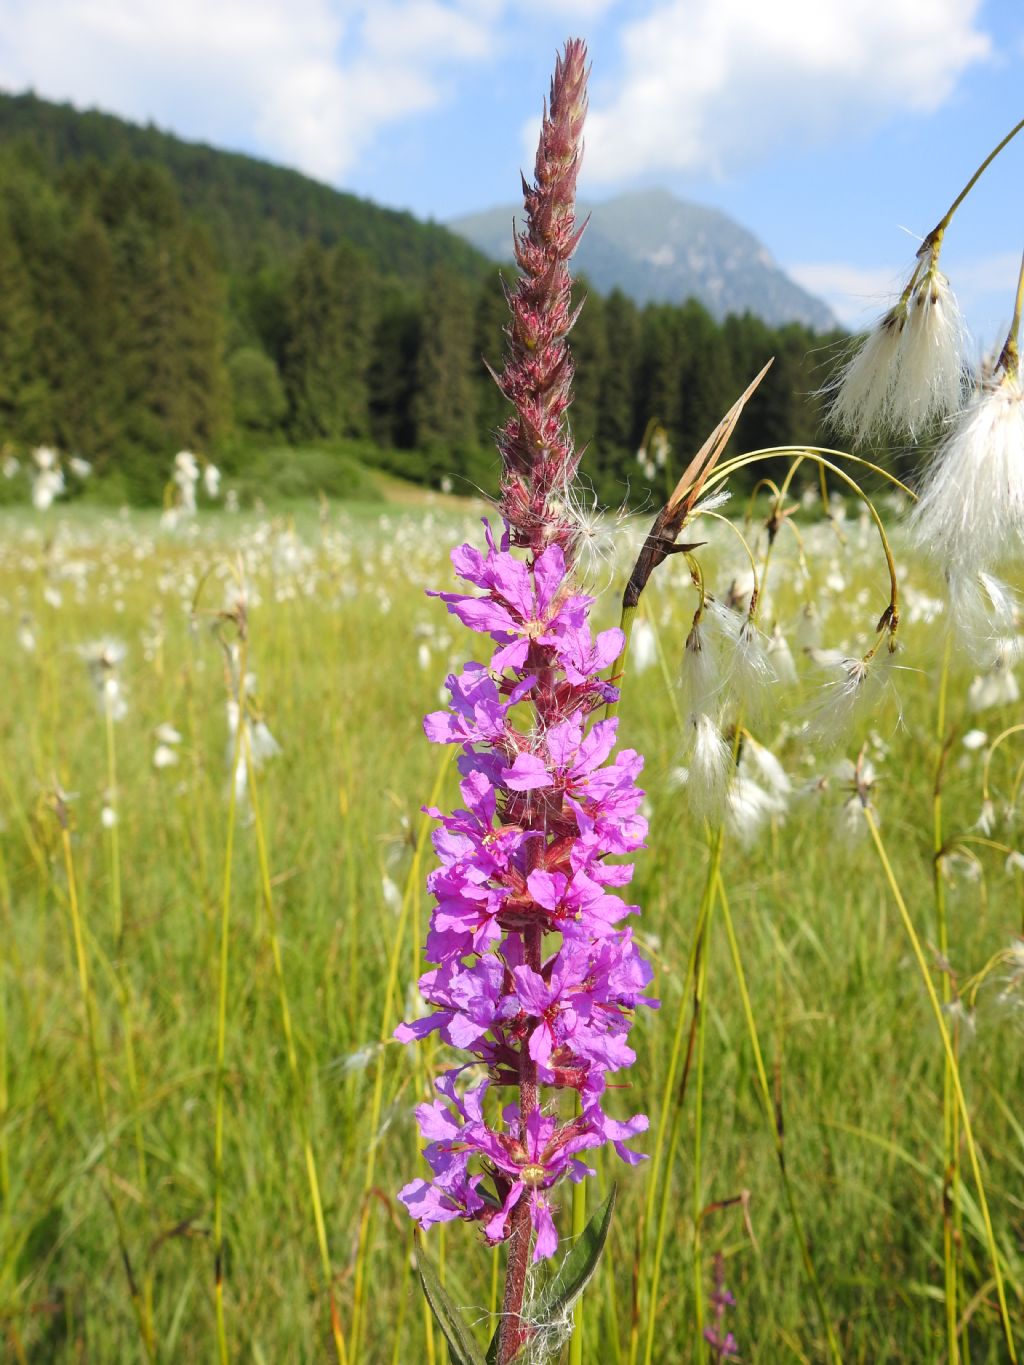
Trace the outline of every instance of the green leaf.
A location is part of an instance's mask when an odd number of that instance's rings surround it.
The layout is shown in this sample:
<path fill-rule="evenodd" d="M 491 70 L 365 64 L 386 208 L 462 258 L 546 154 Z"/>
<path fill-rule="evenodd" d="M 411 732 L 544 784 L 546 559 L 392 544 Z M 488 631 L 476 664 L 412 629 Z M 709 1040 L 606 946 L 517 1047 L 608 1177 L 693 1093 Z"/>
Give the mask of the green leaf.
<path fill-rule="evenodd" d="M 417 1240 L 416 1254 L 417 1268 L 423 1291 L 437 1322 L 449 1345 L 453 1365 L 486 1365 L 483 1354 L 464 1324 L 458 1311 L 445 1291 L 431 1262 Z"/>
<path fill-rule="evenodd" d="M 545 1288 L 530 1309 L 541 1320 L 559 1317 L 580 1295 L 596 1271 L 610 1228 L 616 1197 L 617 1188 L 614 1184 L 605 1202 L 594 1214 L 565 1258 L 556 1276 Z"/>
<path fill-rule="evenodd" d="M 617 1188 L 614 1184 L 605 1202 L 593 1215 L 577 1241 L 568 1253 L 557 1273 L 530 1306 L 530 1316 L 538 1321 L 550 1321 L 564 1315 L 583 1291 L 597 1269 L 610 1228 L 616 1197 Z M 487 1352 L 486 1365 L 495 1365 L 497 1358 L 498 1336 L 496 1332 Z"/>

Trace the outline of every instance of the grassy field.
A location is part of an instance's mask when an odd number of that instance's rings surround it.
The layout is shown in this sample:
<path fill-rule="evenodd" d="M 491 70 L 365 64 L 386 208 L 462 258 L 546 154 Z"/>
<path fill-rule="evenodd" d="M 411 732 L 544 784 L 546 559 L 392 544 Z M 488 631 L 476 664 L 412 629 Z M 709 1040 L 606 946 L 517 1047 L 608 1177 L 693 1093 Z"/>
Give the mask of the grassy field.
<path fill-rule="evenodd" d="M 316 509 L 259 519 L 213 514 L 170 536 L 149 516 L 55 509 L 46 519 L 7 511 L 0 522 L 0 1356 L 21 1362 L 209 1361 L 217 1357 L 215 1274 L 221 1268 L 224 1329 L 231 1360 L 275 1363 L 336 1359 L 331 1298 L 346 1359 L 375 1365 L 447 1358 L 418 1291 L 410 1224 L 394 1192 L 426 1169 L 418 1155 L 413 1106 L 427 1097 L 438 1054 L 389 1042 L 392 1028 L 415 1009 L 431 855 L 420 807 L 455 795 L 445 756 L 421 735 L 468 636 L 423 589 L 451 586 L 446 554 L 459 537 L 479 538 L 479 509 L 444 502 Z M 904 647 L 869 709 L 829 748 L 827 674 L 799 648 L 814 627 L 803 612 L 813 601 L 823 646 L 863 653 L 889 596 L 874 529 L 850 506 L 837 527 L 812 512 L 798 540 L 780 535 L 761 619 L 789 637 L 801 680 L 781 686 L 757 736 L 780 756 L 794 795 L 781 814 L 746 842 L 729 828 L 709 897 L 709 832 L 688 811 L 673 683 L 695 603 L 685 565 L 671 560 L 653 578 L 621 708 L 622 741 L 646 753 L 650 847 L 638 857 L 639 936 L 656 964 L 661 1011 L 643 1013 L 624 1108 L 652 1115 L 646 1150 L 662 1156 L 635 1169 L 602 1165 L 601 1182 L 619 1181 L 619 1204 L 609 1252 L 588 1295 L 584 1359 L 673 1363 L 709 1358 L 700 1328 L 720 1252 L 736 1306 L 728 1311 L 743 1361 L 817 1361 L 831 1358 L 781 1179 L 776 1134 L 833 1336 L 843 1361 L 928 1363 L 947 1359 L 944 1226 L 957 1272 L 956 1325 L 965 1361 L 999 1362 L 1010 1358 L 1000 1328 L 992 1255 L 960 1121 L 961 1178 L 944 1173 L 944 1060 L 937 1022 L 893 890 L 843 762 L 864 753 L 875 777 L 868 797 L 939 997 L 964 995 L 943 1017 L 959 1043 L 961 1074 L 1010 1314 L 1024 1347 L 1024 986 L 1010 949 L 1023 927 L 1014 806 L 1022 751 L 1014 736 L 995 752 L 990 775 L 997 820 L 989 834 L 978 831 L 986 744 L 1021 717 L 998 688 L 1003 674 L 974 686 L 975 666 L 953 653 L 946 715 L 940 902 L 948 920 L 948 971 L 942 969 L 933 885 L 935 739 L 943 640 L 934 586 L 901 554 Z M 460 1223 L 427 1239 L 452 1295 L 479 1318 L 481 1339 L 496 1301 L 497 1257 Z M 281 751 L 233 783 L 227 702 L 243 673 L 253 673 L 253 751 L 268 747 L 268 731 Z M 601 542 L 590 576 L 611 625 L 640 524 Z M 677 1039 L 686 1054 L 694 993 L 686 973 L 701 905 L 707 908 L 697 980 L 704 1007 L 687 1071 L 666 1084 Z M 721 525 L 700 555 L 710 589 L 724 594 L 744 555 Z M 125 648 L 115 670 L 86 658 L 106 638 Z M 322 1236 L 310 1193 L 313 1169 L 322 1207 Z"/>

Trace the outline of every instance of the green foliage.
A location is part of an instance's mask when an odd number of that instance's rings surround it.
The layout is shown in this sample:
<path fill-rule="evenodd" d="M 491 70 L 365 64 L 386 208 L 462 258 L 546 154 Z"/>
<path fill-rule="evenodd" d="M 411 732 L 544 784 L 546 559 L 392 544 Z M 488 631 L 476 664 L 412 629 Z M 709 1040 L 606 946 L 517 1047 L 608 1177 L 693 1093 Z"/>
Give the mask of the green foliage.
<path fill-rule="evenodd" d="M 436 486 L 449 479 L 458 491 L 496 488 L 494 437 L 510 409 L 484 362 L 501 372 L 507 311 L 496 268 L 443 228 L 378 208 L 279 168 L 196 145 L 101 114 L 84 114 L 28 96 L 0 97 L 0 300 L 0 440 L 23 453 L 41 442 L 89 458 L 114 496 L 159 503 L 175 452 L 187 447 L 223 463 L 255 438 L 284 436 L 294 443 L 372 441 L 368 462 Z M 605 301 L 580 280 L 575 295 L 584 305 L 571 338 L 576 362 L 573 432 L 600 502 L 648 501 L 634 454 L 652 417 L 666 429 L 677 471 L 769 355 L 776 364 L 745 413 L 736 440 L 747 446 L 823 439 L 813 393 L 824 380 L 822 339 L 798 325 L 775 330 L 748 316 L 717 324 L 699 304 L 637 306 L 617 291 Z"/>
<path fill-rule="evenodd" d="M 479 509 L 331 506 L 322 527 L 308 492 L 294 520 L 199 516 L 197 536 L 162 535 L 152 511 L 113 523 L 106 511 L 78 506 L 38 517 L 4 515 L 0 528 L 0 650 L 6 665 L 0 773 L 0 1068 L 0 1139 L 10 1180 L 0 1219 L 3 1356 L 56 1365 L 141 1360 L 107 1189 L 117 1201 L 139 1282 L 150 1284 L 161 1361 L 216 1358 L 211 1236 L 217 954 L 228 806 L 222 653 L 209 631 L 241 557 L 250 587 L 249 656 L 263 716 L 283 752 L 257 773 L 301 1086 L 295 1095 L 265 926 L 255 828 L 241 814 L 234 847 L 224 1155 L 227 1329 L 232 1361 L 334 1360 L 302 1142 L 308 1129 L 317 1159 L 339 1318 L 347 1334 L 354 1316 L 356 1245 L 367 1246 L 362 1363 L 428 1361 L 427 1329 L 397 1189 L 426 1172 L 412 1109 L 434 1096 L 423 1050 L 383 1044 L 414 998 L 428 907 L 409 844 L 443 756 L 423 740 L 420 715 L 437 707 L 439 682 L 473 642 L 421 588 L 452 586 L 447 549 L 467 534 L 479 543 Z M 945 1358 L 942 1274 L 942 1059 L 932 1016 L 870 843 L 848 841 L 849 786 L 816 744 L 791 733 L 777 751 L 801 796 L 787 820 L 747 847 L 729 838 L 722 871 L 775 1107 L 765 1111 L 722 919 L 709 940 L 702 1183 L 694 1190 L 695 1084 L 691 1076 L 669 1188 L 654 1362 L 675 1365 L 700 1361 L 693 1278 L 694 1204 L 700 1205 L 706 1266 L 721 1249 L 736 1302 L 728 1321 L 748 1362 L 828 1359 L 779 1181 L 775 1119 L 829 1313 L 846 1361 L 925 1365 Z M 637 1019 L 629 1090 L 608 1089 L 614 1115 L 648 1112 L 652 1129 L 636 1147 L 654 1153 L 676 1017 L 688 1032 L 694 997 L 683 989 L 707 862 L 706 831 L 689 813 L 675 771 L 685 757 L 671 690 L 656 664 L 626 670 L 620 716 L 623 743 L 643 751 L 652 829 L 629 892 L 662 1007 Z M 906 571 L 903 667 L 841 754 L 855 759 L 869 729 L 881 826 L 922 936 L 934 943 L 931 837 L 937 630 L 928 608 L 938 589 L 898 541 Z M 995 737 L 1020 709 L 967 710 L 972 667 L 955 655 L 947 718 L 957 734 L 946 765 L 950 957 L 966 1002 L 969 977 L 1020 932 L 1021 874 L 976 838 L 983 754 L 959 742 L 973 725 Z M 1024 1176 L 1018 988 L 1000 1005 L 1009 965 L 983 988 L 962 1071 L 1017 1320 L 1021 1312 L 1020 1188 Z M 795 536 L 778 536 L 770 579 L 772 614 L 792 640 L 811 590 L 827 645 L 871 635 L 880 583 L 875 548 L 850 504 L 841 542 L 827 522 L 802 528 L 815 589 L 806 588 Z M 616 1214 L 597 1273 L 585 1292 L 584 1362 L 628 1361 L 638 1252 L 653 1161 L 628 1169 L 610 1152 L 599 1160 L 600 1181 L 620 1180 Z M 126 717 L 115 726 L 125 933 L 118 945 L 110 919 L 105 725 L 77 647 L 111 634 L 125 643 Z M 41 798 L 57 779 L 72 794 L 73 845 L 111 1126 L 105 1143 L 92 1084 L 56 821 Z M 482 1341 L 493 1327 L 492 1252 L 475 1230 L 458 1223 L 422 1241 Z M 964 1329 L 973 1365 L 1005 1363 L 972 1183 L 961 1184 Z M 671 669 L 691 624 L 695 597 L 680 559 L 659 568 L 642 601 Z M 724 596 L 737 561 L 737 542 L 714 523 L 701 558 L 711 590 Z M 598 575 L 610 584 L 597 625 L 612 625 L 633 538 Z M 230 452 L 265 481 L 296 457 L 269 445 Z M 176 767 L 155 769 L 153 729 L 167 722 L 183 735 Z M 991 769 L 1000 802 L 1014 791 L 1021 749 L 1007 744 Z M 806 715 L 821 675 L 793 648 L 804 680 L 785 703 Z M 207 573 L 209 614 L 192 630 L 183 603 Z M 402 888 L 414 872 L 405 920 L 387 906 L 381 876 Z M 309 460 L 373 451 L 369 443 L 310 448 Z M 149 1187 L 141 1185 L 133 1132 L 141 1124 Z M 559 1227 L 568 1233 L 570 1190 L 558 1187 Z M 24 612 L 36 635 L 31 655 L 17 643 Z M 995 840 L 1019 848 L 1020 827 L 1001 823 Z M 453 766 L 438 805 L 460 803 Z M 134 1043 L 139 1102 L 128 1081 L 128 1042 Z M 124 981 L 133 1016 L 125 1028 L 118 982 Z M 825 590 L 839 560 L 846 583 Z"/>
<path fill-rule="evenodd" d="M 271 358 L 256 347 L 248 346 L 235 351 L 228 360 L 227 366 L 231 389 L 233 410 L 237 426 L 245 432 L 266 434 L 279 431 L 288 409 L 288 402 L 277 367 Z"/>
<path fill-rule="evenodd" d="M 231 452 L 226 467 L 243 506 L 252 506 L 259 500 L 271 505 L 281 501 L 316 500 L 321 494 L 330 499 L 375 502 L 381 501 L 382 495 L 359 455 L 365 453 L 365 446 L 349 442 L 325 442 L 318 445 L 246 445 Z"/>
<path fill-rule="evenodd" d="M 463 1321 L 462 1316 L 447 1294 L 430 1259 L 419 1245 L 416 1254 L 417 1270 L 423 1292 L 449 1346 L 453 1365 L 486 1365 L 484 1355 Z"/>

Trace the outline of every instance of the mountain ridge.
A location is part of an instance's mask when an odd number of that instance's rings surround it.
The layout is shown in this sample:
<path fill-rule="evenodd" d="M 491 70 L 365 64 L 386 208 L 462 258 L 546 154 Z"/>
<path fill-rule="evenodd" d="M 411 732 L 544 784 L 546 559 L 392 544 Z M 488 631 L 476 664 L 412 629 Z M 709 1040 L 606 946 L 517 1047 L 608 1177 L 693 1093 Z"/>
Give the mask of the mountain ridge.
<path fill-rule="evenodd" d="M 603 294 L 618 288 L 640 306 L 652 301 L 678 304 L 695 297 L 719 322 L 730 313 L 750 312 L 774 327 L 795 321 L 823 332 L 837 328 L 837 320 L 826 304 L 796 283 L 780 268 L 755 234 L 719 210 L 680 199 L 664 188 L 629 192 L 598 203 L 578 202 L 578 218 L 590 217 L 575 258 L 575 267 Z M 505 261 L 511 258 L 511 223 L 518 223 L 522 212 L 510 204 L 448 220 L 448 227 L 494 260 Z"/>

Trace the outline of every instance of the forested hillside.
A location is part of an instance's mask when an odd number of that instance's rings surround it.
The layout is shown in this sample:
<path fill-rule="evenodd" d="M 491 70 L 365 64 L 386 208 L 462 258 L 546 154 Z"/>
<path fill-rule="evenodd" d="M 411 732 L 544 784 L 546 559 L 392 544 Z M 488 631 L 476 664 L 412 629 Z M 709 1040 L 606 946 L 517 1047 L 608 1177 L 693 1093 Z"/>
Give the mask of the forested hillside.
<path fill-rule="evenodd" d="M 319 443 L 421 481 L 489 485 L 494 465 L 492 434 L 506 410 L 481 358 L 500 366 L 505 305 L 496 269 L 446 229 L 366 203 L 291 172 L 94 113 L 84 114 L 28 96 L 0 96 L 0 447 L 12 453 L 43 442 L 91 460 L 116 494 L 142 501 L 159 497 L 173 453 L 184 445 L 202 451 L 239 473 L 260 446 Z M 796 325 L 773 330 L 748 315 L 716 324 L 700 304 L 638 306 L 617 293 L 589 296 L 574 335 L 578 374 L 574 421 L 578 439 L 591 445 L 588 467 L 603 499 L 644 491 L 635 451 L 650 418 L 658 418 L 681 455 L 696 446 L 749 378 L 771 354 L 777 362 L 738 434 L 746 446 L 812 440 L 820 434 L 812 394 L 828 370 L 828 341 Z"/>

